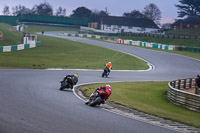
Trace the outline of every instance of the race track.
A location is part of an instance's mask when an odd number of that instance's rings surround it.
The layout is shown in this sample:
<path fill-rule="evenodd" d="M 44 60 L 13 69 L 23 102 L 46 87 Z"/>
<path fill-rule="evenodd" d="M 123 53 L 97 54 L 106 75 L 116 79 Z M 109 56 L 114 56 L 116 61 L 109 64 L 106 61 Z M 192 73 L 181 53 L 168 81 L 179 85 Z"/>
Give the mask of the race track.
<path fill-rule="evenodd" d="M 72 91 L 59 91 L 59 81 L 67 74 L 74 74 L 76 71 L 80 76 L 78 84 L 97 82 L 133 81 L 169 81 L 174 79 L 195 77 L 197 73 L 200 73 L 199 67 L 200 65 L 200 61 L 186 57 L 162 52 L 129 46 L 119 45 L 87 39 L 70 37 L 65 37 L 61 37 L 91 44 L 109 48 L 135 55 L 149 62 L 153 67 L 153 69 L 149 71 L 112 71 L 109 78 L 102 78 L 101 75 L 102 71 L 88 70 L 32 70 L 28 69 L 8 70 L 0 70 L 0 114 L 0 133 L 94 133 L 92 132 L 99 133 L 105 132 L 112 133 L 177 133 L 177 130 L 159 126 L 132 118 L 126 117 L 110 112 L 104 110 L 100 108 L 93 108 L 85 105 L 83 101 L 77 98 Z M 56 32 L 44 33 L 50 36 L 57 36 Z"/>

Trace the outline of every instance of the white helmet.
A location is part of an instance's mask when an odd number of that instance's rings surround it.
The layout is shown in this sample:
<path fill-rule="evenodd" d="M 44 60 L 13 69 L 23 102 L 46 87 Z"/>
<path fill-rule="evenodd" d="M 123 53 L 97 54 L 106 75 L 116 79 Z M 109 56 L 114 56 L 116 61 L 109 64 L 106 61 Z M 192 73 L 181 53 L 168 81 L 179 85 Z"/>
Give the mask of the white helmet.
<path fill-rule="evenodd" d="M 107 62 L 110 64 L 111 64 L 111 62 Z"/>
<path fill-rule="evenodd" d="M 106 87 L 111 87 L 111 85 L 110 84 L 106 84 Z"/>

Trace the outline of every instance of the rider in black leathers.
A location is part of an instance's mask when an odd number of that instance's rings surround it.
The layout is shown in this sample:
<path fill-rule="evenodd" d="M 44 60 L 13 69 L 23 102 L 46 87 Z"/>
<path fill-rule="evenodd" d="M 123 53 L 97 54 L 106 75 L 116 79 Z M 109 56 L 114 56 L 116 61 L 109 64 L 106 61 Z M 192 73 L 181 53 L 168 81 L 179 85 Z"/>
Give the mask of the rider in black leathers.
<path fill-rule="evenodd" d="M 73 75 L 69 75 L 65 76 L 63 80 L 59 82 L 61 82 L 61 83 L 65 81 L 69 76 L 70 78 L 71 76 L 72 82 L 69 83 L 69 88 L 73 89 L 73 86 L 77 84 L 79 76 L 77 73 Z"/>

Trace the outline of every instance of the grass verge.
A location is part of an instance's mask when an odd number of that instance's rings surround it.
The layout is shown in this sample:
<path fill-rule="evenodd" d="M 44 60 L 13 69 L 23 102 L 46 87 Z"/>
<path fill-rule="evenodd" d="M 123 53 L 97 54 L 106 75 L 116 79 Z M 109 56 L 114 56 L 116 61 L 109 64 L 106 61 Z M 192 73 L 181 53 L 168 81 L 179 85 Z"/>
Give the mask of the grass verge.
<path fill-rule="evenodd" d="M 44 31 L 79 31 L 79 29 L 78 28 L 74 28 L 60 27 L 50 26 L 46 26 L 32 25 L 26 25 L 25 32 L 28 33 L 29 32 L 30 33 L 34 33 Z"/>
<path fill-rule="evenodd" d="M 193 58 L 198 59 L 200 60 L 200 53 L 196 52 L 182 51 L 176 51 L 164 50 L 156 48 L 143 47 L 139 46 L 132 45 L 133 47 L 137 47 L 149 49 L 159 51 L 165 52 L 172 53 L 185 56 Z M 105 41 L 101 39 L 88 38 L 86 39 L 95 40 L 101 41 L 108 42 L 110 41 Z M 129 45 L 127 44 L 117 44 L 120 45 Z M 112 41 L 111 43 L 113 43 Z"/>
<path fill-rule="evenodd" d="M 38 35 L 38 40 L 42 40 L 42 45 L 39 47 L 31 49 L 6 53 L 0 53 L 0 66 L 5 67 L 28 68 L 38 68 L 42 69 L 49 68 L 55 68 L 78 69 L 103 69 L 106 62 L 111 61 L 114 67 L 114 69 L 119 70 L 125 69 L 130 70 L 143 70 L 148 69 L 148 65 L 143 61 L 137 58 L 124 53 L 119 52 L 105 48 L 100 47 L 82 43 L 60 38 Z"/>
<path fill-rule="evenodd" d="M 112 87 L 112 94 L 109 99 L 108 101 L 112 102 L 128 107 L 132 109 L 140 110 L 140 111 L 160 117 L 171 120 L 176 121 L 193 126 L 200 128 L 200 113 L 198 112 L 191 111 L 187 109 L 177 106 L 169 102 L 166 98 L 167 86 L 168 82 L 119 82 L 117 83 L 110 83 Z M 88 85 L 81 87 L 81 92 L 88 97 L 94 90 L 94 88 L 96 88 L 100 86 L 104 85 L 107 83 L 101 84 L 103 83 L 99 84 L 96 84 Z"/>
<path fill-rule="evenodd" d="M 4 33 L 3 34 L 3 38 L 5 39 L 1 40 L 0 41 L 0 46 L 12 45 L 21 44 L 23 41 L 23 35 L 18 32 L 14 30 L 12 26 L 4 23 L 0 23 L 0 32 Z"/>
<path fill-rule="evenodd" d="M 193 58 L 198 59 L 200 60 L 200 53 L 196 52 L 182 51 L 176 51 L 164 50 L 156 48 L 143 47 L 139 46 L 134 46 L 133 44 L 133 47 L 137 47 L 149 49 L 159 51 L 171 53 L 185 56 Z M 119 45 L 121 45 L 120 43 Z"/>
<path fill-rule="evenodd" d="M 200 36 L 200 29 L 183 29 L 181 30 L 170 30 L 166 32 L 166 34 L 171 35 L 179 35 L 192 36 Z"/>

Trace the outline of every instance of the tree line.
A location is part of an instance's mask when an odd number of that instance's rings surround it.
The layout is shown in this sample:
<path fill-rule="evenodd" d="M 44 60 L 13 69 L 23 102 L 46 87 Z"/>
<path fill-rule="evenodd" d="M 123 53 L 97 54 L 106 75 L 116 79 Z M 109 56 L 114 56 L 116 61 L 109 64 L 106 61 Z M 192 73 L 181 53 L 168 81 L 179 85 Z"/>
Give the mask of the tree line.
<path fill-rule="evenodd" d="M 61 6 L 57 8 L 55 13 L 53 13 L 53 8 L 48 2 L 44 2 L 37 5 L 35 5 L 30 9 L 22 5 L 17 5 L 13 7 L 12 8 L 12 14 L 10 11 L 10 7 L 8 6 L 4 6 L 3 13 L 3 15 L 8 15 L 19 16 L 23 14 L 41 15 L 50 16 L 66 16 L 66 9 L 61 7 Z M 151 19 L 157 23 L 158 23 L 161 18 L 161 12 L 157 6 L 155 4 L 151 3 L 150 4 L 146 6 L 142 12 L 138 11 L 139 10 L 134 10 L 130 12 L 124 12 L 123 15 L 124 17 L 128 17 L 145 18 Z M 109 13 L 107 8 L 104 9 L 106 10 L 93 10 L 93 11 L 85 7 L 79 7 L 74 10 L 73 10 L 71 15 L 68 17 L 80 18 L 87 19 L 91 21 L 99 21 L 101 17 L 105 16 L 109 16 Z"/>
<path fill-rule="evenodd" d="M 3 13 L 4 15 L 8 15 L 19 16 L 23 14 L 43 15 L 46 16 L 61 16 L 65 17 L 66 15 L 66 9 L 59 6 L 55 13 L 53 12 L 53 8 L 48 2 L 44 2 L 37 5 L 35 5 L 30 9 L 22 5 L 19 5 L 12 7 L 12 14 L 10 11 L 10 7 L 8 6 L 4 6 Z M 124 12 L 122 16 L 126 17 L 143 18 L 147 18 L 153 20 L 156 24 L 160 25 L 159 21 L 161 20 L 161 12 L 159 8 L 153 3 L 149 3 L 151 4 L 146 5 L 142 11 L 137 10 L 133 10 L 130 12 Z M 106 10 L 93 10 L 93 11 L 85 7 L 79 7 L 74 10 L 73 10 L 71 15 L 68 16 L 70 17 L 86 19 L 90 21 L 95 21 L 99 22 L 101 17 L 105 16 L 109 16 L 109 13 L 107 8 L 104 9 Z M 178 17 L 193 16 L 200 16 L 200 0 L 179 0 L 179 4 L 178 4 L 174 6 L 178 8 Z"/>

